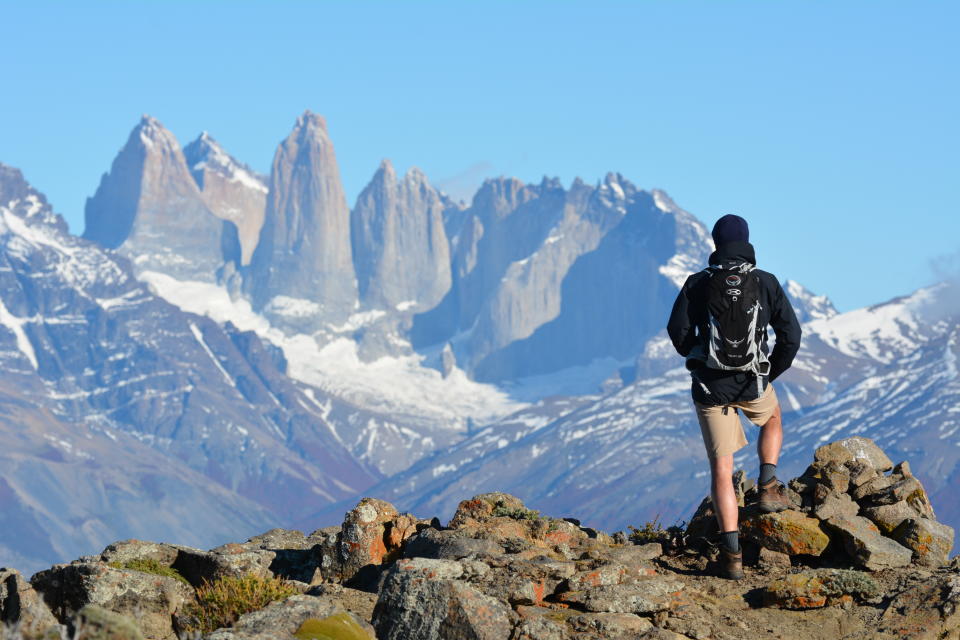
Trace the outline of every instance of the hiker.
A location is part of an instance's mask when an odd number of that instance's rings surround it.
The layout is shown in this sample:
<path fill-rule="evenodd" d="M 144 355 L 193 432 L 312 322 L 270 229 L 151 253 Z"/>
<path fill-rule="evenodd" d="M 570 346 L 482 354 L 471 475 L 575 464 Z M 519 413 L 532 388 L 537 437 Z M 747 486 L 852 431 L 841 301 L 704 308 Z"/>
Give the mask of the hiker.
<path fill-rule="evenodd" d="M 737 215 L 725 215 L 716 222 L 712 232 L 716 250 L 709 258 L 709 267 L 688 277 L 675 302 L 667 328 L 671 340 L 691 373 L 693 402 L 711 467 L 711 495 L 721 534 L 716 572 L 729 579 L 742 579 L 742 556 L 738 535 L 738 504 L 732 481 L 733 454 L 748 443 L 737 410 L 761 429 L 757 447 L 760 465 L 757 506 L 762 513 L 778 512 L 790 506 L 783 487 L 775 475 L 782 442 L 781 408 L 771 383 L 789 368 L 800 346 L 801 330 L 792 306 L 775 276 L 757 268 L 754 248 L 749 242 L 748 222 Z M 767 349 L 767 325 L 774 329 L 776 340 L 772 353 Z"/>

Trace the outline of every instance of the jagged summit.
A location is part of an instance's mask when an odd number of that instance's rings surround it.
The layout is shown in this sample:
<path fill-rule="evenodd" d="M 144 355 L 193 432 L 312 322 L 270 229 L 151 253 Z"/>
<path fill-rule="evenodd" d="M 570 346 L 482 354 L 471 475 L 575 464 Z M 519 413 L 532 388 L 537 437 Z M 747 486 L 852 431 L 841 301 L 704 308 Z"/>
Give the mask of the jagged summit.
<path fill-rule="evenodd" d="M 84 237 L 133 258 L 138 270 L 162 271 L 190 279 L 211 280 L 223 260 L 221 245 L 224 224 L 207 206 L 189 170 L 181 148 L 174 135 L 154 118 L 145 115 L 131 132 L 126 143 L 114 160 L 109 173 L 103 175 L 97 191 L 86 203 Z"/>
<path fill-rule="evenodd" d="M 343 189 L 333 145 L 327 133 L 325 120 L 320 116 L 307 111 L 298 118 L 292 131 L 279 145 L 273 160 L 264 222 L 257 247 L 251 256 L 249 278 L 243 283 L 253 299 L 255 307 L 263 310 L 282 326 L 298 325 L 316 331 L 320 322 L 343 322 L 357 306 L 357 283 L 353 265 L 350 235 L 350 212 Z"/>
<path fill-rule="evenodd" d="M 184 156 L 193 177 L 202 193 L 204 201 L 215 216 L 232 223 L 224 228 L 225 260 L 242 267 L 248 265 L 258 242 L 264 219 L 268 188 L 267 179 L 230 155 L 208 132 L 204 132 L 184 148 Z"/>
<path fill-rule="evenodd" d="M 816 295 L 804 286 L 793 280 L 788 279 L 783 282 L 782 286 L 793 303 L 799 321 L 803 323 L 813 320 L 823 319 L 824 320 L 832 318 L 838 314 L 831 300 L 825 295 Z"/>
<path fill-rule="evenodd" d="M 359 197 L 351 215 L 351 239 L 361 301 L 369 307 L 400 311 L 419 310 L 432 307 L 447 293 L 451 283 L 449 244 L 444 225 L 444 214 L 450 203 L 430 183 L 422 171 L 412 166 L 400 180 L 391 162 L 385 159 Z"/>

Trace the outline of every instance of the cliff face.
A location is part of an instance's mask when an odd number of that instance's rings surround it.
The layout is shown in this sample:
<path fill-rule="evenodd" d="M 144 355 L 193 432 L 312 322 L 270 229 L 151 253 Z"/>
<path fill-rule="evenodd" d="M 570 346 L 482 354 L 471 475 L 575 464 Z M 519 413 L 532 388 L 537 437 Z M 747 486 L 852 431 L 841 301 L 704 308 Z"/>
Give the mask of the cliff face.
<path fill-rule="evenodd" d="M 117 249 L 132 260 L 138 271 L 155 270 L 186 279 L 212 281 L 223 260 L 222 244 L 226 225 L 207 205 L 191 174 L 176 138 L 154 118 L 145 115 L 131 133 L 125 145 L 114 160 L 109 173 L 104 174 L 95 195 L 86 201 L 84 237 L 110 249 Z"/>
<path fill-rule="evenodd" d="M 333 146 L 328 134 L 325 119 L 307 111 L 298 119 L 292 132 L 280 145 L 273 160 L 264 222 L 257 247 L 251 258 L 249 276 L 245 284 L 257 308 L 265 310 L 279 321 L 321 317 L 329 322 L 343 321 L 358 305 L 357 283 L 353 266 L 350 233 L 350 213 L 342 187 Z"/>
<path fill-rule="evenodd" d="M 431 187 L 425 175 L 417 169 L 412 169 L 399 181 L 390 161 L 384 161 L 370 183 L 360 195 L 354 208 L 351 218 L 353 254 L 358 280 L 361 301 L 368 307 L 400 311 L 417 311 L 432 308 L 449 289 L 451 281 L 449 245 L 444 226 L 444 211 L 451 206 L 449 201 Z"/>
<path fill-rule="evenodd" d="M 205 131 L 199 137 L 184 148 L 185 159 L 207 206 L 217 217 L 230 222 L 224 242 L 225 259 L 234 261 L 237 266 L 247 266 L 258 243 L 264 219 L 268 188 L 266 179 L 232 157 Z"/>
<path fill-rule="evenodd" d="M 895 467 L 882 451 L 865 438 L 852 438 L 819 447 L 810 468 L 786 491 L 793 507 L 776 514 L 759 514 L 755 494 L 739 471 L 734 478 L 740 500 L 745 579 L 736 582 L 714 577 L 716 522 L 707 498 L 685 527 L 662 528 L 657 522 L 610 535 L 569 519 L 542 515 L 507 493 L 486 493 L 461 502 L 448 524 L 400 513 L 389 502 L 365 497 L 335 525 L 309 533 L 276 529 L 238 544 L 229 544 L 206 551 L 178 545 L 130 540 L 112 544 L 98 554 L 40 572 L 28 582 L 14 570 L 0 570 L 0 618 L 37 633 L 98 619 L 140 630 L 149 640 L 202 631 L 209 640 L 261 640 L 280 637 L 340 637 L 371 640 L 465 640 L 605 640 L 722 638 L 732 640 L 817 637 L 826 640 L 884 640 L 957 638 L 960 633 L 960 563 L 948 561 L 954 531 L 936 522 L 929 502 L 905 461 Z M 194 588 L 214 580 L 223 584 L 246 578 L 249 591 L 270 578 L 287 579 L 288 593 L 269 604 L 248 602 L 232 620 L 210 623 L 202 601 L 196 605 Z"/>

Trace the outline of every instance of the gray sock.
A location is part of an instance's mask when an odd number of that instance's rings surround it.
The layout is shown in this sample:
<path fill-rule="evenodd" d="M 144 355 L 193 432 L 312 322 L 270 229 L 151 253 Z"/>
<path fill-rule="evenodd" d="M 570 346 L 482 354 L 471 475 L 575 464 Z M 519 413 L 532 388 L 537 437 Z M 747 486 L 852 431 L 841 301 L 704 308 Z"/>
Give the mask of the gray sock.
<path fill-rule="evenodd" d="M 738 531 L 732 531 L 730 532 L 722 532 L 720 535 L 721 544 L 729 551 L 735 553 L 739 552 L 740 550 Z"/>
<path fill-rule="evenodd" d="M 760 473 L 758 481 L 759 484 L 765 484 L 775 477 L 777 464 L 763 463 L 760 466 Z"/>

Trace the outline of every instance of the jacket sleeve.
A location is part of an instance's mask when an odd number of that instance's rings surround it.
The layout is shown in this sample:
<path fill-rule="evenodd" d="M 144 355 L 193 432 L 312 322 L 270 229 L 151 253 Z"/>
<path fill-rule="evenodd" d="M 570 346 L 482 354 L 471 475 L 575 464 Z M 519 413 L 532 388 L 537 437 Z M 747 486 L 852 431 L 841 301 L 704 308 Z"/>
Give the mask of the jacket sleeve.
<path fill-rule="evenodd" d="M 691 308 L 688 295 L 691 281 L 689 277 L 678 294 L 667 325 L 667 331 L 676 350 L 681 356 L 686 357 L 697 343 L 696 328 L 691 315 Z"/>
<path fill-rule="evenodd" d="M 770 358 L 770 371 L 769 380 L 773 381 L 790 367 L 800 347 L 802 330 L 789 299 L 786 295 L 776 278 L 771 278 L 774 287 L 771 311 L 770 326 L 775 330 L 776 342 Z"/>

